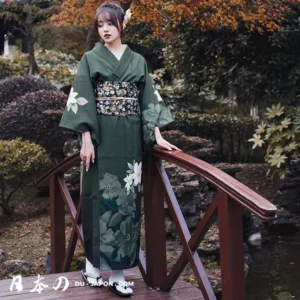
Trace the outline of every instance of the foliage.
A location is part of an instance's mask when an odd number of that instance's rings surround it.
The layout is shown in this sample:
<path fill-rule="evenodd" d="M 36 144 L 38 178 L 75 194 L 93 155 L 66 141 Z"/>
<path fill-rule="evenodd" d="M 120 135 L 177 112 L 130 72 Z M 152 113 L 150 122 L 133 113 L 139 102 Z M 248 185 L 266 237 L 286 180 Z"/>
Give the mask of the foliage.
<path fill-rule="evenodd" d="M 243 161 L 247 162 L 252 161 L 259 161 L 263 160 L 262 150 L 261 153 L 253 153 L 250 148 L 248 143 L 246 137 L 251 135 L 259 121 L 249 117 L 234 115 L 209 114 L 189 113 L 182 113 L 178 112 L 174 114 L 175 120 L 168 128 L 181 131 L 190 136 L 199 136 L 213 141 L 219 149 L 219 161 L 228 161 L 232 162 L 237 161 Z"/>
<path fill-rule="evenodd" d="M 132 9 L 133 13 L 132 24 L 141 22 L 150 24 L 155 35 L 163 35 L 167 37 L 172 37 L 173 29 L 181 26 L 183 20 L 191 23 L 193 27 L 198 28 L 202 31 L 215 30 L 221 27 L 227 28 L 234 31 L 239 29 L 240 24 L 245 24 L 247 31 L 252 31 L 256 30 L 260 32 L 267 31 L 271 32 L 279 29 L 281 23 L 284 18 L 284 14 L 290 10 L 289 4 L 300 4 L 299 0 L 289 0 L 285 1 L 279 0 L 259 0 L 251 2 L 242 0 L 231 0 L 225 1 L 213 0 L 209 1 L 195 0 L 196 1 L 186 0 L 182 1 L 144 0 L 132 1 Z"/>
<path fill-rule="evenodd" d="M 29 66 L 28 58 L 28 54 L 25 54 L 21 56 L 17 55 L 13 55 L 12 57 L 8 57 L 1 55 L 0 58 L 0 79 L 2 79 L 9 76 L 23 75 L 27 73 L 27 70 Z"/>
<path fill-rule="evenodd" d="M 288 107 L 285 111 L 285 107 L 279 103 L 276 105 L 272 105 L 272 107 L 267 109 L 264 120 L 255 131 L 254 137 L 248 140 L 248 141 L 253 143 L 253 149 L 260 147 L 266 142 L 268 145 L 265 157 L 266 162 L 268 162 L 270 166 L 268 173 L 268 175 L 272 169 L 273 174 L 278 174 L 281 179 L 284 178 L 289 168 L 291 160 L 294 159 L 299 158 L 300 154 L 300 145 L 299 141 L 300 135 L 300 112 L 299 108 L 294 108 Z"/>
<path fill-rule="evenodd" d="M 298 51 L 300 44 L 300 0 L 283 1 L 279 0 L 261 0 L 253 2 L 238 0 L 230 0 L 230 5 L 226 2 L 217 0 L 207 1 L 173 1 L 169 2 L 157 0 L 137 0 L 125 2 L 130 8 L 133 13 L 126 29 L 125 39 L 133 44 L 133 49 L 145 56 L 150 65 L 158 63 L 157 68 L 167 67 L 166 76 L 170 74 L 177 79 L 183 78 L 186 93 L 183 97 L 198 98 L 202 106 L 212 98 L 206 96 L 215 94 L 227 98 L 228 89 L 232 89 L 237 96 L 238 104 L 245 104 L 249 112 L 249 106 L 259 104 L 263 110 L 268 100 L 271 104 L 275 99 L 281 100 L 294 97 L 300 83 L 300 58 Z M 69 9 L 54 17 L 53 21 L 55 25 L 75 24 L 88 25 L 92 23 L 96 9 L 100 3 L 91 0 L 83 2 L 66 0 L 62 6 Z M 157 37 L 164 37 L 160 41 Z"/>
<path fill-rule="evenodd" d="M 198 0 L 171 1 L 155 0 L 134 0 L 130 1 L 114 1 L 120 4 L 128 5 L 133 13 L 130 20 L 131 24 L 136 24 L 145 23 L 150 25 L 155 35 L 162 36 L 171 37 L 173 29 L 181 25 L 183 19 L 191 23 L 195 27 L 199 28 L 203 31 L 225 27 L 234 30 L 238 29 L 240 23 L 245 23 L 248 31 L 258 30 L 260 32 L 278 30 L 286 12 L 290 9 L 288 4 L 300 4 L 299 0 L 258 0 L 253 3 L 242 0 L 230 0 L 225 2 L 217 0 L 206 1 Z M 60 13 L 55 15 L 50 18 L 57 26 L 63 26 L 67 24 L 91 25 L 97 8 L 103 1 L 87 0 L 83 2 L 79 0 L 66 0 L 62 3 Z"/>
<path fill-rule="evenodd" d="M 40 71 L 39 75 L 54 83 L 58 87 L 65 85 L 72 84 L 75 75 L 77 70 L 78 62 L 72 55 L 68 55 L 64 53 L 51 50 L 42 49 L 36 46 L 36 60 L 39 66 Z M 28 55 L 16 50 L 14 54 L 11 58 L 0 58 L 0 63 L 3 67 L 2 71 L 0 71 L 0 77 L 6 77 L 10 75 L 22 75 L 26 74 L 27 58 Z"/>
<path fill-rule="evenodd" d="M 105 0 L 87 0 L 83 1 L 79 0 L 64 0 L 61 5 L 60 12 L 50 17 L 50 22 L 58 27 L 63 26 L 70 24 L 75 24 L 81 26 L 85 26 L 93 24 L 93 20 L 97 9 Z M 125 0 L 119 1 L 111 1 L 119 4 L 129 2 Z"/>
<path fill-rule="evenodd" d="M 173 29 L 174 39 L 167 40 L 164 54 L 166 67 L 172 72 L 173 77 L 183 77 L 187 93 L 196 96 L 203 92 L 216 92 L 218 96 L 227 97 L 229 88 L 233 90 L 237 96 L 238 104 L 260 104 L 260 108 L 264 109 L 267 102 L 271 103 L 277 99 L 280 101 L 294 99 L 300 86 L 300 58 L 298 51 L 300 44 L 300 7 L 292 7 L 294 13 L 287 16 L 283 22 L 280 31 L 272 32 L 266 32 L 262 35 L 256 31 L 248 32 L 242 24 L 238 30 L 234 31 L 224 28 L 203 32 L 198 28 L 194 28 L 190 22 L 182 20 L 180 27 Z"/>
<path fill-rule="evenodd" d="M 78 61 L 72 55 L 68 55 L 64 53 L 51 50 L 47 50 L 39 48 L 36 52 L 37 62 L 40 68 L 40 73 L 39 75 L 45 78 L 50 81 L 55 82 L 57 86 L 72 84 L 74 80 L 74 76 L 76 75 L 78 65 Z"/>
<path fill-rule="evenodd" d="M 27 39 L 29 56 L 28 54 L 29 67 L 26 73 L 29 74 L 35 74 L 39 71 L 35 60 L 34 49 L 34 43 L 35 39 L 33 33 L 33 28 L 36 23 L 45 21 L 52 15 L 58 12 L 60 1 L 58 0 L 47 1 L 47 6 L 41 5 L 40 1 L 24 0 L 20 3 L 17 1 L 10 0 L 6 0 L 3 4 L 3 1 L 0 6 L 0 18 L 6 22 L 10 22 L 11 26 L 10 30 L 13 31 L 21 36 L 25 36 Z"/>
<path fill-rule="evenodd" d="M 44 79 L 37 76 L 28 75 L 24 76 L 13 76 L 0 80 L 0 109 L 6 106 L 10 103 L 16 100 L 18 97 L 23 96 L 30 92 L 34 92 L 40 90 L 56 90 L 55 86 L 54 86 L 49 82 Z"/>
<path fill-rule="evenodd" d="M 58 126 L 61 117 L 62 111 L 66 104 L 67 97 L 63 92 L 51 90 L 39 90 L 39 91 L 28 93 L 18 98 L 0 111 L 0 127 L 5 129 L 0 132 L 0 139 L 7 140 L 15 139 L 17 137 L 21 137 L 42 146 L 53 153 L 61 154 L 65 139 L 63 133 Z"/>
<path fill-rule="evenodd" d="M 28 141 L 23 141 L 19 138 L 12 141 L 0 140 L 0 206 L 5 214 L 12 214 L 14 209 L 10 204 L 14 194 L 20 189 L 25 186 L 33 186 L 41 175 L 52 166 L 51 160 L 45 150 L 40 146 Z"/>
<path fill-rule="evenodd" d="M 40 48 L 49 50 L 53 50 L 53 55 L 55 55 L 54 53 L 64 53 L 68 55 L 72 55 L 76 60 L 80 60 L 82 56 L 85 51 L 85 46 L 86 40 L 88 33 L 88 28 L 82 28 L 78 26 L 74 25 L 61 27 L 55 27 L 48 24 L 41 24 L 41 25 L 34 27 L 34 36 L 36 36 L 36 43 Z"/>

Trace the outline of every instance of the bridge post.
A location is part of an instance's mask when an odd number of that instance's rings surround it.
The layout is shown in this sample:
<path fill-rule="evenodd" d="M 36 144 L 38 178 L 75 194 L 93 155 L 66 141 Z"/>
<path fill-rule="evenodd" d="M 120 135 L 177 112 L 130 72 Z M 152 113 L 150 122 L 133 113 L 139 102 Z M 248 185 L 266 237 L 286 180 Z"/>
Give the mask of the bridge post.
<path fill-rule="evenodd" d="M 146 259 L 146 283 L 153 288 L 158 288 L 165 282 L 167 275 L 166 244 L 165 228 L 164 205 L 163 189 L 161 185 L 162 184 L 158 179 L 155 163 L 155 158 L 148 154 L 144 159 L 144 164 L 143 168 L 144 176 L 143 188 L 144 200 L 145 226 Z"/>
<path fill-rule="evenodd" d="M 218 206 L 219 231 L 220 241 L 220 257 L 221 263 L 222 285 L 222 300 L 246 300 L 246 284 L 244 268 L 244 250 L 243 241 L 242 206 L 233 200 L 232 200 L 223 192 L 219 191 L 221 195 Z"/>
<path fill-rule="evenodd" d="M 63 267 L 64 260 L 65 256 L 65 210 L 64 206 L 65 204 L 61 195 L 60 191 L 58 187 L 57 180 L 58 176 L 63 176 L 63 174 L 54 174 L 49 178 L 50 188 L 50 212 L 51 234 L 51 273 L 57 273 L 64 272 Z"/>

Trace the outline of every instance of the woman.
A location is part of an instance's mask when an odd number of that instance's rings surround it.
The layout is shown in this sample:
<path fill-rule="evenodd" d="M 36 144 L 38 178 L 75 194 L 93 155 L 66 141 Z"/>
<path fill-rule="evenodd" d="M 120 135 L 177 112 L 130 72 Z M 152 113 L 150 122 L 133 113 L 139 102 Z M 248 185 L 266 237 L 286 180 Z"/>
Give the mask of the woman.
<path fill-rule="evenodd" d="M 144 57 L 130 49 L 128 45 L 122 44 L 121 40 L 125 26 L 123 22 L 125 15 L 123 9 L 115 3 L 106 2 L 101 5 L 97 11 L 94 25 L 105 44 L 98 42 L 92 50 L 85 53 L 81 59 L 75 79 L 68 99 L 66 108 L 59 126 L 81 133 L 79 137 L 81 146 L 80 157 L 87 168 L 83 168 L 82 191 L 82 220 L 85 252 L 87 257 L 86 268 L 82 274 L 87 283 L 101 286 L 103 282 L 100 270 L 111 270 L 111 275 L 109 279 L 109 288 L 116 294 L 123 297 L 129 297 L 133 291 L 125 281 L 123 269 L 136 267 L 139 259 L 141 214 L 142 170 L 142 152 L 150 152 L 155 143 L 167 150 L 181 150 L 163 139 L 158 129 L 174 121 L 171 114 L 153 85 Z"/>

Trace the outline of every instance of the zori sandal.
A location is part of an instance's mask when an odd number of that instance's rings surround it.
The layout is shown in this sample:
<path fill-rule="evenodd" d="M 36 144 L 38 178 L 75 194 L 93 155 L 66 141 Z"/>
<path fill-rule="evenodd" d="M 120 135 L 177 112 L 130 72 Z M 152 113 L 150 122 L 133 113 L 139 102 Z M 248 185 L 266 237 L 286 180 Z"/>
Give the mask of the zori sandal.
<path fill-rule="evenodd" d="M 101 287 L 103 286 L 103 282 L 102 275 L 101 275 L 97 277 L 92 276 L 91 274 L 87 273 L 85 269 L 84 268 L 81 272 L 83 278 L 86 283 L 87 284 L 94 287 Z"/>
<path fill-rule="evenodd" d="M 114 283 L 109 283 L 109 290 L 110 290 L 115 294 L 121 297 L 130 297 L 132 294 L 132 292 L 127 292 L 128 288 L 129 289 L 127 285 L 122 285 L 117 282 L 112 282 Z"/>

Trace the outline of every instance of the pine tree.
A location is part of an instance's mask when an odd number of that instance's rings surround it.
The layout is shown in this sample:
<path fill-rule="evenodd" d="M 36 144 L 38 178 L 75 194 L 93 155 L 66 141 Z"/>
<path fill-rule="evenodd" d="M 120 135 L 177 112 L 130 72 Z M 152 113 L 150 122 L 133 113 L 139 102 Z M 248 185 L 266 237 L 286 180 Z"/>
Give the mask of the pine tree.
<path fill-rule="evenodd" d="M 28 41 L 29 63 L 29 68 L 27 74 L 35 74 L 39 72 L 39 69 L 35 59 L 34 50 L 34 44 L 35 40 L 33 32 L 33 28 L 39 24 L 44 23 L 51 16 L 59 12 L 61 3 L 63 1 L 55 0 L 21 0 L 23 1 L 6 0 L 6 3 L 0 3 L 0 19 L 3 19 L 6 23 L 10 22 L 16 24 L 11 27 L 14 31 L 19 31 L 24 37 Z"/>

